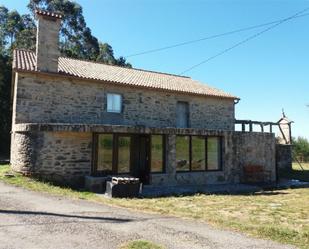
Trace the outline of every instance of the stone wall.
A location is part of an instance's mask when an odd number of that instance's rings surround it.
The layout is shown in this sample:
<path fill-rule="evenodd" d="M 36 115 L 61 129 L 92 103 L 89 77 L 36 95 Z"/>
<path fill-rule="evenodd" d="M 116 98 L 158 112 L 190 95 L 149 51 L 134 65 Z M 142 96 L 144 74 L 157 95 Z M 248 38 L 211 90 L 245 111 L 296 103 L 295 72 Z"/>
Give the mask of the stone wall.
<path fill-rule="evenodd" d="M 151 174 L 151 183 L 154 185 L 180 185 L 187 184 L 191 185 L 198 184 L 214 184 L 239 183 L 243 181 L 243 167 L 249 165 L 259 165 L 263 166 L 265 171 L 269 171 L 271 173 L 269 181 L 274 182 L 276 179 L 276 157 L 275 159 L 276 150 L 275 143 L 276 143 L 274 135 L 269 133 L 253 133 L 231 132 L 225 132 L 222 134 L 223 138 L 223 146 L 222 150 L 223 162 L 223 171 L 193 172 L 180 173 L 176 172 L 176 154 L 175 135 L 167 135 L 167 150 L 167 165 L 166 174 Z"/>
<path fill-rule="evenodd" d="M 277 144 L 276 147 L 276 154 L 277 166 L 280 171 L 280 169 L 287 170 L 291 170 L 292 168 L 292 145 L 281 144 Z"/>
<path fill-rule="evenodd" d="M 16 171 L 35 176 L 61 184 L 67 185 L 80 186 L 83 184 L 85 176 L 91 174 L 92 146 L 92 133 L 66 132 L 28 132 L 24 133 L 14 132 L 12 136 L 13 145 L 12 143 L 11 161 L 12 169 Z"/>
<path fill-rule="evenodd" d="M 69 79 L 57 76 L 53 77 L 24 74 L 18 73 L 18 84 L 16 96 L 16 105 L 13 118 L 16 123 L 69 123 L 92 124 L 110 124 L 155 127 L 176 127 L 176 107 L 177 101 L 188 101 L 190 106 L 190 127 L 195 128 L 202 128 L 218 130 L 234 130 L 234 103 L 233 99 L 229 99 L 173 93 L 156 90 L 118 86 L 109 83 L 91 82 Z M 118 93 L 123 95 L 123 112 L 120 114 L 106 112 L 106 93 Z"/>
<path fill-rule="evenodd" d="M 142 127 L 108 126 L 89 125 L 84 128 L 74 125 L 31 125 L 17 125 L 12 135 L 12 165 L 14 170 L 37 175 L 47 179 L 57 181 L 63 184 L 82 184 L 84 177 L 91 174 L 92 154 L 92 132 L 98 132 L 107 131 L 111 132 L 143 134 L 166 134 L 166 172 L 163 174 L 151 174 L 151 184 L 156 185 L 212 184 L 235 183 L 242 182 L 243 166 L 255 164 L 262 165 L 265 169 L 271 171 L 271 181 L 275 181 L 276 177 L 275 146 L 275 139 L 274 134 L 264 133 L 248 133 L 224 131 L 211 131 L 203 129 L 174 129 L 170 128 L 160 129 L 146 129 Z M 214 135 L 223 137 L 223 170 L 214 172 L 196 172 L 180 173 L 176 172 L 176 147 L 175 142 L 176 134 L 197 135 L 202 135 L 209 136 Z"/>
<path fill-rule="evenodd" d="M 236 132 L 233 137 L 234 157 L 235 163 L 239 165 L 238 168 L 242 170 L 243 167 L 249 165 L 258 165 L 263 166 L 264 170 L 271 172 L 271 181 L 276 181 L 276 140 L 274 134 L 270 133 L 246 133 Z M 240 172 L 241 177 L 243 172 Z"/>

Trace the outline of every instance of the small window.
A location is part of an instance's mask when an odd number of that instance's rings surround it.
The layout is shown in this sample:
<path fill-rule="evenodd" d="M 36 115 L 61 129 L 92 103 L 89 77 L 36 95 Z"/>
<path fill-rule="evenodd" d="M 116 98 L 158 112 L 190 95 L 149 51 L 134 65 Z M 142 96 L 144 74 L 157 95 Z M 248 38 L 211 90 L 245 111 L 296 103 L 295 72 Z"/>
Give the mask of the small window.
<path fill-rule="evenodd" d="M 121 113 L 122 100 L 122 96 L 119 94 L 108 93 L 107 96 L 107 112 L 120 113 Z"/>

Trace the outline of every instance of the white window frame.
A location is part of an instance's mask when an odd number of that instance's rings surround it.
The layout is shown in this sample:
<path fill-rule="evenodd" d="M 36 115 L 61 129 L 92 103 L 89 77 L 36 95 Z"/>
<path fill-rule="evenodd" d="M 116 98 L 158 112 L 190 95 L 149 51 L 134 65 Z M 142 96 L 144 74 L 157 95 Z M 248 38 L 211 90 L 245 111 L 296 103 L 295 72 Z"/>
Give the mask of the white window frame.
<path fill-rule="evenodd" d="M 121 113 L 122 111 L 122 95 L 117 93 L 107 93 L 106 99 L 107 103 L 106 102 L 107 108 L 107 112 L 114 113 Z M 117 98 L 115 97 L 119 97 L 119 101 L 120 101 L 119 105 L 119 109 L 116 109 L 117 103 L 116 104 Z M 111 103 L 111 107 L 110 105 L 109 103 Z"/>

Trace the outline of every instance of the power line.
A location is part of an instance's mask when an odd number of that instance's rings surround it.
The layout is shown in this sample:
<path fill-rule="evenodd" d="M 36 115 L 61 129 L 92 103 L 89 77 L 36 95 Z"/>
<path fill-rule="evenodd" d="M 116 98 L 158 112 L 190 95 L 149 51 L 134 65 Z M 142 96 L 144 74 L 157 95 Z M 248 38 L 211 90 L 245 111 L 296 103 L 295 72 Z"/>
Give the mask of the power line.
<path fill-rule="evenodd" d="M 226 49 L 225 49 L 218 53 L 190 67 L 180 73 L 179 75 L 183 75 L 183 74 L 188 72 L 197 67 L 221 55 L 226 53 L 235 48 L 255 38 L 271 30 L 285 22 L 286 22 L 307 11 L 308 9 L 309 11 L 309 7 L 302 10 L 291 16 L 281 20 L 281 21 L 259 32 L 253 35 L 252 35 L 241 41 Z"/>
<path fill-rule="evenodd" d="M 255 29 L 273 24 L 278 23 L 286 19 L 281 19 L 274 21 L 270 22 L 252 26 L 247 27 L 230 31 L 209 36 L 193 40 L 183 42 L 171 45 L 158 48 L 149 50 L 147 50 L 137 53 L 124 56 L 126 58 L 133 57 L 141 55 L 153 53 L 178 47 L 195 43 L 220 37 L 229 35 L 250 30 Z M 309 15 L 309 13 L 306 14 L 301 15 L 297 15 L 290 19 L 293 19 L 303 17 Z"/>

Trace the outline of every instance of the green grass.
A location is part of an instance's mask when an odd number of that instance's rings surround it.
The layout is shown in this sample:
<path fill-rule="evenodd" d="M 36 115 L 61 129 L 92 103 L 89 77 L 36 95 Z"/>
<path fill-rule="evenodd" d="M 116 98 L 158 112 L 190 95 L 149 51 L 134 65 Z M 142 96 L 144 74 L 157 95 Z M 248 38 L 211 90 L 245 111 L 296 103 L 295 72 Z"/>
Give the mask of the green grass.
<path fill-rule="evenodd" d="M 292 165 L 292 170 L 284 170 L 280 172 L 279 171 L 279 176 L 284 178 L 301 180 L 302 181 L 308 181 L 309 183 L 309 163 L 301 163 L 301 166 L 297 163 L 294 162 Z"/>
<path fill-rule="evenodd" d="M 67 196 L 72 198 L 83 199 L 93 200 L 96 196 L 94 193 L 83 191 L 77 191 L 70 188 L 68 188 L 56 186 L 50 183 L 41 181 L 28 177 L 22 176 L 21 174 L 15 173 L 14 172 L 14 177 L 10 177 L 4 176 L 8 173 L 12 173 L 9 165 L 0 165 L 0 180 L 6 183 L 11 184 L 17 186 L 23 187 L 27 189 L 39 192 L 43 192 L 51 194 L 58 195 Z"/>
<path fill-rule="evenodd" d="M 120 249 L 162 249 L 164 248 L 160 246 L 148 241 L 142 240 L 135 240 L 137 241 L 132 241 L 125 244 L 120 247 Z"/>
<path fill-rule="evenodd" d="M 198 194 L 191 196 L 170 197 L 164 198 L 128 199 L 111 199 L 103 198 L 88 192 L 75 191 L 71 189 L 58 187 L 26 177 L 22 176 L 17 173 L 15 177 L 9 178 L 4 176 L 5 173 L 10 171 L 9 166 L 0 166 L 0 180 L 12 184 L 36 191 L 65 196 L 89 200 L 104 203 L 110 205 L 128 208 L 138 211 L 150 212 L 179 217 L 200 220 L 221 228 L 227 228 L 245 233 L 252 236 L 274 240 L 283 243 L 293 244 L 301 248 L 308 248 L 309 242 L 309 188 L 281 190 L 262 192 L 245 195 L 210 195 Z"/>

